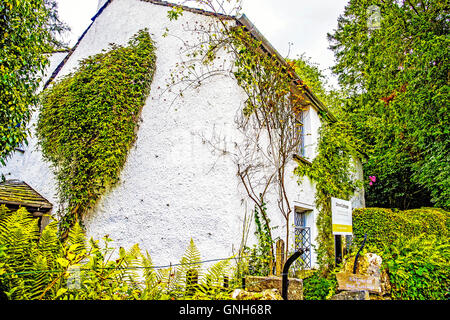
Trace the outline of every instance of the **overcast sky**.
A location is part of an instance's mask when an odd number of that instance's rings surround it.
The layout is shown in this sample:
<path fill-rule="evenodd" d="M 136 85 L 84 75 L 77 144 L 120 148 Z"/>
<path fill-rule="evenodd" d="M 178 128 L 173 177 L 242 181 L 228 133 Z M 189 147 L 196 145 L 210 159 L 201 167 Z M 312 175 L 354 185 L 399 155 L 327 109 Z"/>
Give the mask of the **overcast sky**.
<path fill-rule="evenodd" d="M 328 48 L 327 33 L 336 28 L 338 16 L 343 13 L 344 8 L 349 0 L 243 0 L 243 11 L 259 30 L 284 57 L 294 58 L 303 53 L 313 61 L 319 64 L 319 68 L 324 70 L 327 75 L 332 75 L 327 69 L 333 65 L 334 55 Z M 60 18 L 72 28 L 69 40 L 72 45 L 88 26 L 97 9 L 98 0 L 58 0 Z M 330 82 L 335 85 L 336 81 L 332 78 Z"/>

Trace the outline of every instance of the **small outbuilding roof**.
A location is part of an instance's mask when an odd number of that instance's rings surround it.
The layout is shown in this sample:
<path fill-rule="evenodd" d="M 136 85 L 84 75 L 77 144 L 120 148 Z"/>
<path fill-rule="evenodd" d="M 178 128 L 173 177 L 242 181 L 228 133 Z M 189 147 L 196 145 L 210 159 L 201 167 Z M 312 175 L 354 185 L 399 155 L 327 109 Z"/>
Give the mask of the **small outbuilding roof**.
<path fill-rule="evenodd" d="M 52 209 L 53 205 L 25 182 L 18 180 L 7 180 L 7 181 L 0 183 L 0 205 L 4 204 L 9 208 L 14 208 L 25 207 L 29 211 L 33 213 L 38 212 L 42 212 L 42 213 L 50 211 Z"/>

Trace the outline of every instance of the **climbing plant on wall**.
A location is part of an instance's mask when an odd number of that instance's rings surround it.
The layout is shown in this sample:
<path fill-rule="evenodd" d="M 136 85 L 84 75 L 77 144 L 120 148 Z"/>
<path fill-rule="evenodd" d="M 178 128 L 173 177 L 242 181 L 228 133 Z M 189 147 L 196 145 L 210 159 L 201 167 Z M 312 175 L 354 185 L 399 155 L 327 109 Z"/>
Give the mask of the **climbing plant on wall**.
<path fill-rule="evenodd" d="M 236 166 L 239 181 L 244 187 L 248 197 L 254 204 L 268 237 L 272 239 L 268 215 L 265 205 L 271 192 L 275 195 L 270 203 L 282 217 L 285 234 L 285 253 L 287 257 L 289 246 L 291 218 L 294 210 L 286 188 L 286 178 L 289 173 L 287 165 L 298 150 L 302 140 L 300 114 L 311 102 L 306 97 L 304 83 L 293 83 L 295 77 L 293 66 L 269 51 L 266 45 L 244 25 L 226 17 L 230 17 L 229 12 L 239 12 L 240 1 L 229 1 L 229 11 L 215 0 L 208 1 L 187 0 L 198 5 L 202 5 L 208 10 L 217 14 L 219 18 L 206 23 L 190 25 L 186 23 L 186 30 L 198 34 L 196 43 L 184 43 L 181 52 L 186 58 L 171 75 L 169 86 L 173 92 L 179 90 L 179 96 L 183 96 L 183 91 L 199 86 L 214 76 L 227 76 L 235 79 L 245 94 L 247 100 L 235 118 L 235 125 L 242 135 L 244 142 L 236 144 L 234 152 L 229 152 L 213 141 L 208 142 L 215 151 L 219 150 L 230 155 Z M 168 13 L 169 20 L 178 19 L 183 8 L 175 8 Z M 271 242 L 269 253 L 273 256 L 273 250 Z"/>
<path fill-rule="evenodd" d="M 324 86 L 324 78 L 313 64 L 303 56 L 298 60 L 285 63 L 269 50 L 240 23 L 228 23 L 226 19 L 217 19 L 215 23 L 204 26 L 187 28 L 200 34 L 197 46 L 190 44 L 185 45 L 189 60 L 182 64 L 182 70 L 173 77 L 170 84 L 173 88 L 183 83 L 182 90 L 196 86 L 214 75 L 227 75 L 235 78 L 247 97 L 241 117 L 236 117 L 237 126 L 249 142 L 238 146 L 238 156 L 235 160 L 238 170 L 238 175 L 256 209 L 261 209 L 269 189 L 276 190 L 278 208 L 284 220 L 286 253 L 289 248 L 290 217 L 293 211 L 285 183 L 285 176 L 289 173 L 286 165 L 298 151 L 302 141 L 300 115 L 311 103 L 304 93 L 308 88 L 317 93 L 320 99 L 330 105 L 338 104 L 343 102 L 338 92 L 326 90 Z M 321 112 L 322 124 L 321 135 L 318 149 L 319 155 L 310 166 L 301 161 L 295 172 L 300 177 L 307 176 L 317 184 L 316 205 L 320 212 L 318 220 L 319 238 L 319 262 L 325 272 L 332 263 L 334 242 L 331 232 L 331 210 L 330 197 L 349 199 L 359 184 L 349 175 L 352 165 L 352 158 L 361 158 L 361 150 L 365 150 L 363 143 L 354 138 L 353 128 L 344 122 L 332 120 L 328 114 Z M 221 14 L 226 14 L 225 7 L 212 0 L 205 1 L 185 0 L 203 5 L 210 11 Z M 269 227 L 268 218 L 264 210 L 259 210 L 263 222 Z M 180 15 L 180 11 L 173 9 L 168 18 L 174 20 Z M 223 52 L 232 56 L 231 63 L 224 63 Z M 240 1 L 230 1 L 231 5 L 238 11 L 240 7 Z M 294 82 L 296 71 L 302 80 Z M 267 227 L 269 237 L 271 228 Z"/>
<path fill-rule="evenodd" d="M 37 127 L 37 131 L 44 157 L 54 165 L 58 182 L 60 200 L 65 208 L 61 215 L 61 228 L 63 232 L 80 219 L 88 210 L 93 208 L 106 189 L 117 182 L 122 168 L 125 163 L 130 148 L 135 139 L 141 110 L 149 94 L 155 68 L 156 57 L 154 44 L 147 30 L 143 29 L 132 37 L 127 46 L 112 45 L 109 50 L 82 60 L 77 70 L 63 78 L 43 93 L 42 104 Z"/>
<path fill-rule="evenodd" d="M 352 170 L 353 159 L 362 157 L 360 151 L 363 144 L 351 135 L 351 129 L 346 123 L 340 122 L 330 122 L 324 121 L 320 130 L 320 136 L 317 149 L 318 153 L 317 157 L 313 160 L 311 165 L 300 162 L 295 172 L 301 179 L 306 176 L 314 182 L 316 187 L 315 204 L 319 212 L 316 223 L 317 223 L 318 237 L 317 235 L 318 248 L 316 248 L 318 263 L 323 272 L 326 273 L 333 266 L 334 260 L 334 238 L 332 234 L 331 207 L 331 197 L 349 200 L 361 183 L 354 178 L 349 174 Z"/>
<path fill-rule="evenodd" d="M 364 159 L 370 148 L 361 140 L 356 138 L 355 129 L 349 122 L 342 120 L 341 107 L 346 101 L 342 92 L 329 87 L 321 70 L 309 59 L 303 55 L 293 61 L 296 72 L 329 109 L 333 111 L 334 119 L 320 112 L 321 122 L 321 127 L 319 131 L 319 137 L 316 151 L 317 155 L 311 164 L 299 161 L 295 172 L 299 177 L 300 181 L 307 176 L 316 186 L 315 205 L 319 212 L 316 222 L 318 233 L 317 239 L 318 245 L 316 249 L 319 265 L 323 273 L 327 273 L 334 264 L 334 238 L 332 234 L 331 207 L 331 197 L 349 200 L 357 189 L 362 187 L 362 181 L 358 181 L 353 173 L 356 164 L 355 159 Z"/>

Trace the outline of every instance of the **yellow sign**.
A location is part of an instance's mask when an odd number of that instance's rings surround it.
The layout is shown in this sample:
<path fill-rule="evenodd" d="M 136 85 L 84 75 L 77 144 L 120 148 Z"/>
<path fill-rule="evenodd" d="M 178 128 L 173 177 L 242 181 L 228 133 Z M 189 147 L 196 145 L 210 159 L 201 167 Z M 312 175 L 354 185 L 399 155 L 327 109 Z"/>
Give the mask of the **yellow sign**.
<path fill-rule="evenodd" d="M 353 226 L 349 225 L 334 224 L 333 223 L 332 228 L 333 233 L 338 233 L 343 232 L 348 233 L 352 233 L 352 227 Z"/>

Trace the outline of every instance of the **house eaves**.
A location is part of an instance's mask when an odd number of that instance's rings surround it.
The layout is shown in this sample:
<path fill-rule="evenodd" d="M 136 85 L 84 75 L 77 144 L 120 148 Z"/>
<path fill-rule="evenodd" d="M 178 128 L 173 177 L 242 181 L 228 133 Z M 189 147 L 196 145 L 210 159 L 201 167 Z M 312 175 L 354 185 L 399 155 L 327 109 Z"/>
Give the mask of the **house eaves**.
<path fill-rule="evenodd" d="M 221 19 L 230 20 L 235 20 L 235 17 L 229 15 L 218 13 L 213 12 L 197 8 L 194 8 L 182 5 L 171 3 L 166 1 L 158 0 L 141 0 L 139 1 L 151 3 L 157 5 L 169 7 L 174 8 L 174 7 L 181 8 L 185 11 L 208 16 L 213 16 Z"/>
<path fill-rule="evenodd" d="M 236 20 L 250 32 L 257 40 L 261 41 L 262 45 L 265 50 L 269 55 L 276 56 L 279 61 L 287 70 L 291 70 L 291 73 L 293 77 L 292 81 L 295 85 L 299 85 L 303 83 L 302 79 L 299 76 L 286 61 L 281 55 L 270 43 L 259 31 L 253 23 L 249 20 L 245 14 L 240 15 L 242 16 L 236 17 Z M 331 121 L 335 121 L 337 120 L 331 112 L 320 100 L 311 90 L 310 88 L 306 87 L 305 90 L 305 95 L 317 109 L 327 114 Z"/>
<path fill-rule="evenodd" d="M 44 85 L 43 90 L 45 90 L 57 76 L 61 69 L 62 69 L 73 53 L 77 48 L 84 37 L 90 29 L 95 21 L 96 19 L 113 0 L 109 0 L 104 3 L 104 4 L 91 19 L 91 23 L 90 24 L 79 38 L 75 45 L 69 50 L 67 55 L 66 56 L 55 69 L 52 74 Z"/>

